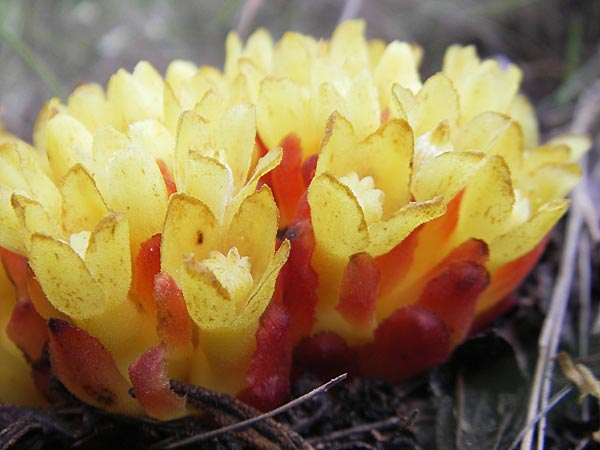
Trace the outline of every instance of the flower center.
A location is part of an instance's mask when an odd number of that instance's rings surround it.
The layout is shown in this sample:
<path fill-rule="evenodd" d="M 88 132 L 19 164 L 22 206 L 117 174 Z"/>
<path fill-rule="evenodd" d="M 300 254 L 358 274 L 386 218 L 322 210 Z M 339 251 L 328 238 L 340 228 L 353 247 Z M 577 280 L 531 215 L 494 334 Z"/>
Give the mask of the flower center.
<path fill-rule="evenodd" d="M 339 181 L 348 187 L 356 197 L 363 211 L 367 224 L 373 223 L 381 219 L 383 211 L 384 192 L 375 188 L 374 180 L 370 175 L 360 179 L 355 172 L 352 172 L 344 177 L 339 178 Z"/>
<path fill-rule="evenodd" d="M 210 270 L 229 294 L 238 307 L 242 305 L 252 289 L 254 281 L 250 271 L 251 267 L 250 261 L 248 257 L 241 257 L 236 247 L 231 247 L 225 256 L 217 251 L 211 251 L 208 258 L 202 261 L 203 265 Z"/>

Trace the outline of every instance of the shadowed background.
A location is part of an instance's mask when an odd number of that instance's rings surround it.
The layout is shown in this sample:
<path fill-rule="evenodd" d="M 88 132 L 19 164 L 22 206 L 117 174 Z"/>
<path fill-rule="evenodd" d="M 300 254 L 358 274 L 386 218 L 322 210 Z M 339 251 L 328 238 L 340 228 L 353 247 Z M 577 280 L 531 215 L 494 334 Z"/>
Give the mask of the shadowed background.
<path fill-rule="evenodd" d="M 524 89 L 542 111 L 545 128 L 561 125 L 570 115 L 569 107 L 585 85 L 600 75 L 600 0 L 369 0 L 214 0 L 198 1 L 136 0 L 125 2 L 118 0 L 93 1 L 89 0 L 0 0 L 0 97 L 1 119 L 6 129 L 28 140 L 37 112 L 45 100 L 53 96 L 64 98 L 77 83 L 94 81 L 104 85 L 110 75 L 120 67 L 132 70 L 136 62 L 142 59 L 148 60 L 162 73 L 171 59 L 184 58 L 199 64 L 222 66 L 225 37 L 230 30 L 236 30 L 244 37 L 259 27 L 265 27 L 278 39 L 287 29 L 329 38 L 337 23 L 344 18 L 362 17 L 366 20 L 368 37 L 390 41 L 396 39 L 419 43 L 426 50 L 421 73 L 429 75 L 440 69 L 444 49 L 453 42 L 476 44 L 481 55 L 507 57 L 524 69 Z"/>

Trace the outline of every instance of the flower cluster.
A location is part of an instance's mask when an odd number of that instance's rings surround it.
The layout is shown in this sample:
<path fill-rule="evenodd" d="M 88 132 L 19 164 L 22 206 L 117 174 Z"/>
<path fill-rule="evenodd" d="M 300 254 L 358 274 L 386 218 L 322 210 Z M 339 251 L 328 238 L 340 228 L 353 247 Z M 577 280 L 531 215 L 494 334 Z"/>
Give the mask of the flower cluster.
<path fill-rule="evenodd" d="M 444 360 L 467 335 L 512 305 L 511 291 L 523 280 L 543 250 L 545 237 L 567 208 L 565 196 L 581 176 L 576 161 L 590 145 L 585 137 L 570 135 L 539 145 L 534 111 L 518 92 L 521 73 L 515 66 L 478 58 L 472 47 L 449 47 L 440 72 L 423 82 L 417 72 L 422 50 L 402 42 L 365 41 L 362 21 L 341 23 L 329 42 L 290 32 L 275 44 L 267 31 L 256 31 L 244 45 L 234 33 L 227 38 L 224 71 L 175 60 L 163 78 L 146 62 L 139 63 L 131 74 L 121 69 L 110 78 L 106 90 L 95 84 L 79 85 L 64 103 L 52 98 L 39 113 L 31 146 L 7 133 L 0 133 L 0 361 L 0 402 L 37 403 L 54 399 L 48 380 L 54 376 L 79 399 L 108 411 L 166 419 L 190 413 L 184 399 L 170 391 L 168 380 L 174 378 L 233 395 L 266 410 L 287 397 L 292 367 L 327 374 L 343 371 L 395 381 L 408 378 Z"/>

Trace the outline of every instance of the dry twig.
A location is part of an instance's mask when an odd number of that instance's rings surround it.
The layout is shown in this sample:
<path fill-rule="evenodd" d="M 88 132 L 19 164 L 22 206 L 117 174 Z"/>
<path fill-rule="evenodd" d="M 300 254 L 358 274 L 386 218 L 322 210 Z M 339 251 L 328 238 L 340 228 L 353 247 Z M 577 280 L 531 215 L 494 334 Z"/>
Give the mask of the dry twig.
<path fill-rule="evenodd" d="M 538 343 L 539 353 L 528 409 L 526 432 L 523 437 L 520 450 L 531 450 L 533 443 L 534 432 L 537 428 L 537 437 L 536 450 L 544 450 L 546 419 L 544 415 L 536 419 L 542 411 L 546 411 L 550 403 L 550 396 L 552 388 L 552 375 L 554 367 L 554 359 L 556 355 L 573 280 L 573 268 L 576 263 L 579 240 L 587 216 L 587 222 L 594 224 L 597 220 L 597 215 L 593 212 L 590 217 L 589 201 L 590 196 L 587 190 L 587 183 L 578 184 L 572 195 L 573 203 L 568 219 L 565 245 L 561 259 L 558 277 L 551 297 L 550 306 Z M 573 132 L 587 132 L 600 112 L 600 81 L 591 87 L 588 91 L 584 92 L 575 112 L 571 128 Z M 585 173 L 586 167 L 585 160 L 582 164 Z M 594 225 L 588 227 L 593 234 Z"/>
<path fill-rule="evenodd" d="M 173 442 L 161 442 L 157 448 L 174 449 L 206 440 L 229 433 L 235 433 L 242 439 L 258 448 L 274 448 L 307 449 L 311 448 L 305 441 L 286 427 L 273 420 L 272 417 L 282 413 L 326 391 L 346 378 L 348 374 L 342 374 L 323 385 L 267 413 L 261 414 L 256 410 L 226 395 L 213 392 L 199 387 L 186 385 L 178 382 L 171 382 L 173 390 L 181 395 L 186 395 L 189 403 L 203 410 L 207 410 L 222 427 L 211 431 L 195 435 Z M 249 428 L 254 426 L 254 430 Z"/>

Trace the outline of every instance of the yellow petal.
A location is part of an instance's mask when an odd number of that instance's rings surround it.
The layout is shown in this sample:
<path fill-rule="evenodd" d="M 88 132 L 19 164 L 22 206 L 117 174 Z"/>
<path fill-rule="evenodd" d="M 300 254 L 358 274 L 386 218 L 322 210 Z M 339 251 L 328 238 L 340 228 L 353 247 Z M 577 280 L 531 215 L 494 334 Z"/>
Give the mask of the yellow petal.
<path fill-rule="evenodd" d="M 162 175 L 153 157 L 133 148 L 129 148 L 117 154 L 110 162 L 108 168 L 108 191 L 106 195 L 106 201 L 110 208 L 119 212 L 124 212 L 130 225 L 130 242 L 133 255 L 137 253 L 140 244 L 161 230 L 167 203 L 167 191 Z"/>
<path fill-rule="evenodd" d="M 188 80 L 191 79 L 198 70 L 198 68 L 193 62 L 182 60 L 173 60 L 167 68 L 165 76 L 165 82 L 169 84 L 175 92 L 179 92 Z"/>
<path fill-rule="evenodd" d="M 84 126 L 74 118 L 66 114 L 58 114 L 48 120 L 46 127 L 46 150 L 48 154 L 48 159 L 52 172 L 55 181 L 59 180 L 73 165 L 80 163 L 89 169 L 92 165 L 92 136 Z"/>
<path fill-rule="evenodd" d="M 248 300 L 245 306 L 241 311 L 236 320 L 238 326 L 247 327 L 253 333 L 252 338 L 259 324 L 259 319 L 266 309 L 273 296 L 276 280 L 281 269 L 287 260 L 290 250 L 290 246 L 289 241 L 285 240 L 270 261 L 259 281 L 255 283 L 255 287 Z"/>
<path fill-rule="evenodd" d="M 15 140 L 0 145 L 0 185 L 11 190 L 25 195 L 41 204 L 52 219 L 58 222 L 61 212 L 61 198 L 56 186 L 39 167 L 38 162 L 35 156 L 36 150 L 21 141 Z"/>
<path fill-rule="evenodd" d="M 390 107 L 391 117 L 403 119 L 407 121 L 412 127 L 416 127 L 417 113 L 417 109 L 418 107 L 415 95 L 408 89 L 398 84 L 394 84 L 392 87 L 392 100 Z"/>
<path fill-rule="evenodd" d="M 566 164 L 549 164 L 541 167 L 531 174 L 524 180 L 525 188 L 532 205 L 532 209 L 535 210 L 542 204 L 565 197 L 569 191 L 574 188 L 581 178 L 582 173 L 580 167 L 575 163 L 568 163 Z"/>
<path fill-rule="evenodd" d="M 385 193 L 384 212 L 384 217 L 408 202 L 410 195 L 408 188 L 411 174 L 410 168 L 413 154 L 413 136 L 409 125 L 403 120 L 390 120 L 362 142 L 358 143 L 351 123 L 341 115 L 334 113 L 329 120 L 323 140 L 322 148 L 317 163 L 316 174 L 328 172 L 339 178 L 354 172 L 361 178 L 368 176 L 373 177 L 376 187 Z"/>
<path fill-rule="evenodd" d="M 28 193 L 29 190 L 23 176 L 20 159 L 16 149 L 16 144 L 13 142 L 7 142 L 0 145 L 0 185 L 11 190 L 20 190 Z"/>
<path fill-rule="evenodd" d="M 211 362 L 220 366 L 234 367 L 240 364 L 240 359 L 248 353 L 249 341 L 248 330 L 235 326 L 236 310 L 236 304 L 231 298 L 229 294 L 210 270 L 192 261 L 188 261 L 180 274 L 181 281 L 180 283 L 189 314 L 201 331 L 201 337 L 200 344 Z"/>
<path fill-rule="evenodd" d="M 208 88 L 206 92 L 202 96 L 198 102 L 194 105 L 193 111 L 203 118 L 210 124 L 213 131 L 216 129 L 220 119 L 223 115 L 226 109 L 226 104 L 225 99 L 212 88 Z"/>
<path fill-rule="evenodd" d="M 424 165 L 414 176 L 412 187 L 412 192 L 416 201 L 420 202 L 432 199 L 438 196 L 443 196 L 446 202 L 448 202 L 463 189 L 468 179 L 472 174 L 480 165 L 484 158 L 483 153 L 461 152 L 448 152 L 439 155 Z"/>
<path fill-rule="evenodd" d="M 249 256 L 251 265 L 251 273 L 254 279 L 258 279 L 264 272 L 268 263 L 271 259 L 275 248 L 275 240 L 278 224 L 278 210 L 271 192 L 267 185 L 263 187 L 246 198 L 242 203 L 233 218 L 228 233 L 228 245 L 238 248 L 239 254 Z"/>
<path fill-rule="evenodd" d="M 540 168 L 549 165 L 559 165 L 567 162 L 570 160 L 571 152 L 569 147 L 566 145 L 555 144 L 557 145 L 545 145 L 537 147 L 526 153 L 524 162 L 525 164 L 525 173 L 532 174 Z"/>
<path fill-rule="evenodd" d="M 214 216 L 218 218 L 222 218 L 227 205 L 231 200 L 233 188 L 233 181 L 232 172 L 230 168 L 214 158 L 203 156 L 198 152 L 189 150 L 187 159 L 185 181 L 181 190 L 187 194 L 200 200 L 209 207 Z"/>
<path fill-rule="evenodd" d="M 449 46 L 445 53 L 443 61 L 443 73 L 453 80 L 467 77 L 471 73 L 475 72 L 480 61 L 477 55 L 475 47 L 472 45 L 463 47 L 457 44 Z"/>
<path fill-rule="evenodd" d="M 420 77 L 418 71 L 418 63 L 416 56 L 409 43 L 395 41 L 387 45 L 374 71 L 374 80 L 378 87 L 383 110 L 391 105 L 392 85 L 397 83 L 415 93 L 420 89 L 421 85 Z"/>
<path fill-rule="evenodd" d="M 191 149 L 200 151 L 211 142 L 211 130 L 208 122 L 196 113 L 192 111 L 185 111 L 180 117 L 178 121 L 176 143 L 174 157 L 174 176 L 177 186 L 182 186 L 185 182 L 187 152 Z"/>
<path fill-rule="evenodd" d="M 370 241 L 367 252 L 374 256 L 378 256 L 387 253 L 401 242 L 416 228 L 420 225 L 442 215 L 446 210 L 446 206 L 442 198 L 439 197 L 435 199 L 421 203 L 412 202 L 397 210 L 389 219 L 377 222 L 369 226 L 369 235 Z"/>
<path fill-rule="evenodd" d="M 508 115 L 519 123 L 523 132 L 524 144 L 526 151 L 537 147 L 539 139 L 539 132 L 537 119 L 534 108 L 525 96 L 518 94 L 514 99 L 508 111 Z"/>
<path fill-rule="evenodd" d="M 456 45 L 448 49 L 444 58 L 443 72 L 452 80 L 459 94 L 461 112 L 465 121 L 485 111 L 495 111 L 503 113 L 507 113 L 518 90 L 522 72 L 515 66 L 511 64 L 502 68 L 497 61 L 491 59 L 480 61 L 473 46 L 463 47 Z"/>
<path fill-rule="evenodd" d="M 224 327 L 228 325 L 235 319 L 236 311 L 236 305 L 225 288 L 211 271 L 195 261 L 187 260 L 185 266 L 185 270 L 181 270 L 181 286 L 190 316 L 201 330 L 209 330 Z"/>
<path fill-rule="evenodd" d="M 183 109 L 172 87 L 169 83 L 165 83 L 164 90 L 163 103 L 164 117 L 163 121 L 167 129 L 174 135 L 176 135 L 178 121 Z"/>
<path fill-rule="evenodd" d="M 244 55 L 255 62 L 260 67 L 266 70 L 270 68 L 273 49 L 273 41 L 272 37 L 268 31 L 262 28 L 260 28 L 251 34 L 247 41 L 244 51 Z"/>
<path fill-rule="evenodd" d="M 185 88 L 178 97 L 180 103 L 184 110 L 193 109 L 197 107 L 201 110 L 205 107 L 199 105 L 206 96 L 211 92 L 218 98 L 223 99 L 227 98 L 229 87 L 220 71 L 218 69 L 208 66 L 202 66 L 196 73 L 188 83 L 186 83 Z M 223 109 L 226 105 L 224 104 L 219 107 Z M 204 114 L 206 110 L 199 114 Z"/>
<path fill-rule="evenodd" d="M 358 160 L 351 153 L 358 143 L 352 124 L 341 114 L 334 112 L 328 120 L 324 136 L 315 171 L 315 176 L 327 171 L 337 177 L 346 176 L 349 172 L 357 171 L 364 160 Z M 348 153 L 352 156 L 347 157 Z"/>
<path fill-rule="evenodd" d="M 0 186 L 0 246 L 19 254 L 26 254 L 26 247 L 27 245 L 24 237 L 21 223 L 14 210 L 11 203 L 12 191 L 3 186 Z"/>
<path fill-rule="evenodd" d="M 590 139 L 587 135 L 577 134 L 563 134 L 553 139 L 546 144 L 549 145 L 566 145 L 570 150 L 570 160 L 574 162 L 578 161 L 590 148 L 592 143 Z"/>
<path fill-rule="evenodd" d="M 357 147 L 355 157 L 355 169 L 361 178 L 369 175 L 373 177 L 376 187 L 385 193 L 384 210 L 384 217 L 408 202 L 410 197 L 409 186 L 411 175 L 411 167 L 413 155 L 413 136 L 411 128 L 405 120 L 390 120 Z M 351 154 L 351 149 L 345 150 Z"/>
<path fill-rule="evenodd" d="M 104 169 L 113 157 L 118 153 L 125 149 L 130 143 L 128 137 L 111 126 L 106 126 L 97 130 L 93 137 L 92 152 L 96 167 Z M 98 174 L 102 172 L 102 170 L 98 170 Z"/>
<path fill-rule="evenodd" d="M 85 230 L 91 231 L 105 214 L 106 215 L 108 211 L 92 177 L 89 174 L 81 165 L 77 164 L 70 169 L 62 179 L 59 185 L 59 189 L 63 200 L 62 222 L 64 230 L 68 233 L 75 233 Z"/>
<path fill-rule="evenodd" d="M 353 79 L 349 89 L 345 96 L 346 110 L 348 115 L 354 124 L 355 129 L 359 137 L 365 137 L 376 130 L 381 122 L 381 112 L 377 89 L 374 85 L 369 73 L 365 69 L 360 74 Z M 318 123 L 321 127 L 324 126 L 325 121 L 319 121 Z M 335 111 L 335 109 L 329 112 Z"/>
<path fill-rule="evenodd" d="M 22 170 L 22 178 L 26 181 L 28 190 L 33 198 L 40 202 L 44 207 L 48 213 L 54 220 L 59 221 L 61 213 L 61 199 L 59 191 L 56 186 L 48 176 L 41 170 L 35 157 L 36 150 L 31 147 L 18 143 L 15 146 L 18 154 L 20 163 Z"/>
<path fill-rule="evenodd" d="M 29 254 L 29 262 L 47 298 L 55 308 L 75 319 L 86 319 L 99 314 L 104 310 L 106 302 L 101 284 L 95 280 L 79 255 L 66 243 L 41 234 L 34 234 L 31 239 L 31 246 Z"/>
<path fill-rule="evenodd" d="M 415 136 L 419 136 L 425 132 L 432 131 L 442 122 L 447 122 L 453 128 L 459 117 L 459 101 L 457 93 L 449 79 L 443 73 L 438 73 L 427 80 L 416 96 L 417 107 L 414 130 Z"/>
<path fill-rule="evenodd" d="M 500 69 L 498 62 L 491 60 L 486 60 L 481 64 L 478 76 L 471 78 L 464 88 L 459 90 L 460 96 L 461 111 L 466 121 L 467 120 L 487 110 L 497 111 L 503 113 L 507 112 L 518 90 L 522 73 L 515 66 L 511 65 L 504 69 Z"/>
<path fill-rule="evenodd" d="M 215 230 L 217 223 L 215 217 L 207 206 L 200 201 L 185 194 L 177 193 L 170 197 L 162 235 L 161 248 L 161 267 L 162 271 L 170 274 L 179 283 L 179 270 L 187 256 L 192 253 L 200 260 L 207 258 L 210 251 L 218 247 L 220 236 L 216 235 Z"/>
<path fill-rule="evenodd" d="M 368 41 L 369 61 L 369 65 L 372 70 L 374 70 L 381 59 L 387 47 L 387 43 L 381 39 L 372 39 Z"/>
<path fill-rule="evenodd" d="M 174 139 L 170 132 L 159 122 L 155 120 L 139 121 L 129 125 L 128 130 L 128 135 L 133 146 L 136 146 L 156 159 L 159 159 L 170 165 L 174 146 Z"/>
<path fill-rule="evenodd" d="M 232 172 L 235 191 L 239 191 L 242 185 L 246 182 L 252 158 L 256 134 L 256 118 L 254 106 L 242 104 L 227 110 L 224 114 L 221 120 L 218 135 L 219 148 L 223 148 L 227 156 L 227 162 Z"/>
<path fill-rule="evenodd" d="M 510 168 L 514 179 L 518 179 L 523 163 L 524 145 L 522 129 L 518 124 L 505 115 L 493 112 L 485 112 L 475 117 L 461 127 L 454 142 L 456 151 L 468 151 L 483 152 L 489 154 L 497 154 L 503 157 Z"/>
<path fill-rule="evenodd" d="M 367 226 L 360 204 L 350 189 L 329 173 L 324 173 L 314 178 L 308 190 L 308 200 L 311 210 L 311 217 L 317 245 L 330 254 L 346 257 L 365 250 L 369 241 Z"/>
<path fill-rule="evenodd" d="M 225 42 L 225 50 L 224 73 L 229 80 L 233 79 L 237 73 L 237 62 L 241 55 L 243 45 L 237 33 L 233 32 L 228 32 Z"/>
<path fill-rule="evenodd" d="M 356 59 L 357 63 L 364 66 L 368 65 L 369 57 L 368 48 L 364 36 L 365 26 L 365 22 L 361 20 L 348 20 L 339 24 L 334 31 L 330 43 L 330 56 L 332 65 L 343 66 L 347 63 L 349 59 Z"/>
<path fill-rule="evenodd" d="M 128 124 L 139 120 L 152 119 L 162 119 L 163 89 L 164 84 L 162 78 L 149 63 L 142 61 L 137 64 L 132 74 L 122 69 L 110 78 L 107 87 L 107 98 L 114 112 L 120 120 L 117 123 L 117 129 L 124 130 Z"/>
<path fill-rule="evenodd" d="M 295 83 L 302 85 L 309 85 L 311 81 L 311 67 L 317 52 L 317 42 L 312 37 L 293 32 L 286 32 L 276 46 L 274 52 L 272 74 L 277 77 L 288 77 Z"/>
<path fill-rule="evenodd" d="M 22 228 L 22 235 L 25 241 L 28 246 L 29 238 L 33 233 L 41 233 L 58 238 L 62 237 L 62 231 L 59 225 L 49 216 L 47 212 L 40 203 L 18 194 L 12 194 L 11 203 L 17 217 Z"/>
<path fill-rule="evenodd" d="M 266 153 L 263 157 L 259 159 L 252 175 L 248 181 L 235 196 L 227 208 L 224 221 L 225 223 L 229 222 L 230 218 L 235 214 L 242 202 L 255 191 L 261 178 L 267 173 L 274 169 L 281 161 L 283 152 L 279 146 Z"/>
<path fill-rule="evenodd" d="M 67 113 L 67 108 L 62 104 L 58 98 L 53 98 L 46 102 L 38 114 L 34 125 L 33 136 L 33 141 L 34 147 L 38 149 L 41 152 L 46 153 L 46 127 L 49 120 L 59 113 Z"/>
<path fill-rule="evenodd" d="M 302 88 L 284 77 L 280 79 L 268 77 L 263 80 L 260 86 L 258 103 L 256 113 L 257 131 L 268 149 L 279 145 L 284 137 L 293 132 L 301 139 L 301 143 L 305 156 L 318 151 L 320 135 L 314 131 L 311 119 L 308 113 L 308 101 Z M 294 102 L 289 101 L 294 98 Z"/>
<path fill-rule="evenodd" d="M 110 213 L 103 218 L 91 234 L 85 257 L 86 266 L 96 281 L 102 286 L 108 303 L 122 303 L 126 298 L 130 287 L 132 273 L 129 240 L 129 227 L 123 214 Z"/>
<path fill-rule="evenodd" d="M 258 105 L 259 91 L 262 80 L 266 78 L 266 73 L 254 63 L 250 60 L 244 58 L 239 60 L 238 65 L 240 74 L 236 77 L 237 83 L 242 85 L 245 90 L 244 94 L 247 98 L 243 101 Z M 232 94 L 232 102 L 235 98 Z"/>
<path fill-rule="evenodd" d="M 489 156 L 484 163 L 469 179 L 461 201 L 458 224 L 455 236 L 459 243 L 470 238 L 482 239 L 489 243 L 497 236 L 505 232 L 509 225 L 515 199 L 508 166 L 502 158 L 497 156 Z"/>
<path fill-rule="evenodd" d="M 560 199 L 544 205 L 530 219 L 519 226 L 496 238 L 489 243 L 490 255 L 489 266 L 492 271 L 496 268 L 508 262 L 515 260 L 528 252 L 536 246 L 546 235 L 565 212 L 569 204 L 568 200 Z"/>
<path fill-rule="evenodd" d="M 368 71 L 364 70 L 350 79 L 342 75 L 340 80 L 331 80 L 330 67 L 323 66 L 325 82 L 324 80 L 317 88 L 317 92 L 312 96 L 311 100 L 314 117 L 313 141 L 320 137 L 330 115 L 336 111 L 345 116 L 351 121 L 357 135 L 362 138 L 375 131 L 380 124 L 380 109 L 377 90 Z M 310 149 L 307 154 L 314 153 Z M 301 139 L 305 136 L 300 135 Z"/>
<path fill-rule="evenodd" d="M 111 110 L 102 87 L 95 83 L 78 85 L 70 95 L 67 101 L 67 109 L 69 114 L 74 117 L 84 125 L 91 134 L 103 126 L 110 125 L 118 125 L 115 120 L 115 117 Z"/>

